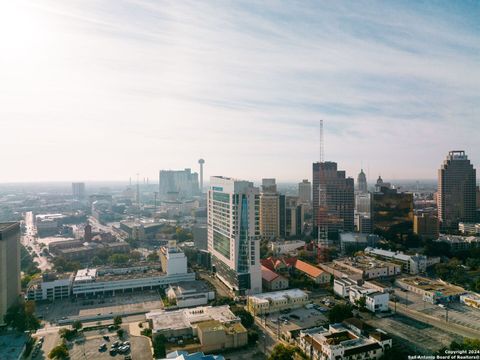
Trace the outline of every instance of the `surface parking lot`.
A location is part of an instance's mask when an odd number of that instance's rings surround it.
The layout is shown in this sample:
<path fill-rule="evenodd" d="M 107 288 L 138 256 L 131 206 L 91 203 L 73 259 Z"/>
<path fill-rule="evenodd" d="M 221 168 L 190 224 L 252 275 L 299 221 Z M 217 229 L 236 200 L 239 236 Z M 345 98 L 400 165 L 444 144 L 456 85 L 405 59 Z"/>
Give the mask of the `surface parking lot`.
<path fill-rule="evenodd" d="M 149 291 L 119 294 L 110 297 L 90 299 L 73 299 L 57 300 L 53 303 L 37 304 L 36 313 L 44 318 L 44 320 L 50 322 L 55 322 L 63 318 L 67 318 L 73 316 L 81 316 L 101 314 L 117 313 L 139 311 L 146 311 L 163 308 L 163 304 L 156 290 Z"/>
<path fill-rule="evenodd" d="M 412 351 L 416 353 L 430 354 L 438 350 L 444 346 L 449 346 L 452 341 L 460 341 L 461 337 L 455 334 L 448 332 L 447 329 L 440 329 L 416 320 L 398 314 L 393 316 L 384 318 L 372 318 L 366 322 L 374 327 L 379 328 L 385 331 L 394 338 L 394 346 Z"/>
<path fill-rule="evenodd" d="M 409 291 L 401 291 L 397 289 L 396 292 L 397 298 L 397 307 L 405 307 L 407 304 L 407 308 L 418 311 L 425 314 L 442 320 L 446 320 L 447 310 L 439 306 L 423 301 L 421 296 Z M 448 323 L 455 323 L 471 329 L 480 330 L 480 309 L 477 309 L 470 307 L 458 302 L 453 302 L 448 304 Z"/>
<path fill-rule="evenodd" d="M 144 337 L 131 336 L 126 333 L 124 337 L 120 340 L 115 332 L 111 332 L 104 330 L 98 331 L 90 331 L 85 333 L 85 342 L 74 342 L 73 346 L 69 351 L 71 360 L 100 359 L 124 359 L 127 354 L 131 356 L 133 360 L 152 360 L 152 355 L 149 340 Z M 110 346 L 116 341 L 130 341 L 131 350 L 124 354 L 117 354 L 113 356 L 109 355 Z M 99 351 L 99 347 L 105 343 L 107 346 L 107 351 Z M 108 335 L 111 339 L 108 341 L 103 338 L 103 335 Z M 124 327 L 125 331 L 128 327 Z"/>

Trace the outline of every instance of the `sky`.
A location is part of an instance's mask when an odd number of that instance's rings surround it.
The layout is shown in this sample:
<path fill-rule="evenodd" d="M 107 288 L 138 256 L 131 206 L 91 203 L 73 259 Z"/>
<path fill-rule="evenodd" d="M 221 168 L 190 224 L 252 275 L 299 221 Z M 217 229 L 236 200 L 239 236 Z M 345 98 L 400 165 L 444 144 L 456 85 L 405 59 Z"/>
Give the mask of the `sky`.
<path fill-rule="evenodd" d="M 159 169 L 198 168 L 197 159 L 205 158 L 205 176 L 218 175 L 254 180 L 275 176 L 279 182 L 311 178 L 311 163 L 319 160 L 319 120 L 324 119 L 325 159 L 335 161 L 355 179 L 362 166 L 371 180 L 381 175 L 385 181 L 400 179 L 433 179 L 448 150 L 465 149 L 476 167 L 480 169 L 480 2 L 471 1 L 214 1 L 78 0 L 0 1 L 0 156 L 2 163 L 0 182 L 123 180 L 139 175 L 157 181 Z"/>

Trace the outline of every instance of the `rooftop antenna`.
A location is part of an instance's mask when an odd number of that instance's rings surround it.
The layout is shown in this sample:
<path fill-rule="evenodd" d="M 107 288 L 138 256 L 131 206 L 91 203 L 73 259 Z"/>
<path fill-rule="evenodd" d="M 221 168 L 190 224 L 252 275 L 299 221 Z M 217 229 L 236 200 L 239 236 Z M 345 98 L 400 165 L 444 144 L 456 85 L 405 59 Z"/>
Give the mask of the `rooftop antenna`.
<path fill-rule="evenodd" d="M 324 135 L 323 124 L 323 120 L 320 120 L 320 150 L 319 148 L 320 154 L 320 162 L 324 162 Z"/>

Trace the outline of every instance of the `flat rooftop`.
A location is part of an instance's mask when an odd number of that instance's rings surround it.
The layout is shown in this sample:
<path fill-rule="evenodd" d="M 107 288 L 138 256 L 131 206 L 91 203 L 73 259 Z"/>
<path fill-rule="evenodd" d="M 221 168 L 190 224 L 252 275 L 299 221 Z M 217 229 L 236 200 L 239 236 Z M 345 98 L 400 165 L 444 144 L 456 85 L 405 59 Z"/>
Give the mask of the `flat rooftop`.
<path fill-rule="evenodd" d="M 367 256 L 358 256 L 351 258 L 344 258 L 332 261 L 335 263 L 340 264 L 345 264 L 363 270 L 367 270 L 377 268 L 382 268 L 386 267 L 399 266 L 396 263 L 379 260 L 373 257 Z"/>
<path fill-rule="evenodd" d="M 206 292 L 210 291 L 209 287 L 202 281 L 186 281 L 188 282 L 184 282 L 176 284 L 172 284 L 170 285 L 174 290 L 177 296 L 180 295 L 195 293 L 199 293 Z"/>
<path fill-rule="evenodd" d="M 164 330 L 178 330 L 188 328 L 203 322 L 215 320 L 223 324 L 238 322 L 239 318 L 232 313 L 228 305 L 215 307 L 209 306 L 203 306 L 194 308 L 171 311 L 159 310 L 161 311 L 153 311 L 146 314 L 146 318 L 152 322 L 152 329 L 156 332 L 160 332 Z"/>
<path fill-rule="evenodd" d="M 258 300 L 280 300 L 284 299 L 288 297 L 293 298 L 299 298 L 307 296 L 307 293 L 299 289 L 290 289 L 288 290 L 278 291 L 258 294 L 253 296 L 250 296 L 250 298 Z"/>
<path fill-rule="evenodd" d="M 467 291 L 461 287 L 446 283 L 442 282 L 439 280 L 420 277 L 414 276 L 416 277 L 408 277 L 397 280 L 400 281 L 411 286 L 419 288 L 425 291 L 429 291 L 438 292 L 446 296 L 463 294 Z"/>

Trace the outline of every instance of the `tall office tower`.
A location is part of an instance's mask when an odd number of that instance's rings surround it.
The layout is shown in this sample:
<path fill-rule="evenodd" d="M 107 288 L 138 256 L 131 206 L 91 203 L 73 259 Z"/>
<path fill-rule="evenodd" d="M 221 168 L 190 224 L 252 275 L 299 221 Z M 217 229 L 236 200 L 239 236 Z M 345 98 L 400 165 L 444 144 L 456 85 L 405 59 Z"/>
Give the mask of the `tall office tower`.
<path fill-rule="evenodd" d="M 284 232 L 286 237 L 295 236 L 301 235 L 303 231 L 304 219 L 304 206 L 300 201 L 298 197 L 294 197 L 288 196 L 285 202 L 285 228 Z M 281 231 L 282 234 L 282 228 Z"/>
<path fill-rule="evenodd" d="M 75 182 L 73 183 L 72 184 L 72 189 L 73 199 L 77 201 L 81 201 L 85 200 L 86 196 L 85 187 L 85 183 L 81 182 Z"/>
<path fill-rule="evenodd" d="M 312 188 L 311 183 L 307 180 L 309 179 L 304 179 L 303 181 L 298 184 L 298 187 L 299 201 L 304 204 L 309 204 L 311 203 L 312 195 Z"/>
<path fill-rule="evenodd" d="M 216 176 L 210 178 L 210 182 L 207 199 L 208 218 L 207 222 L 208 230 L 208 250 L 212 256 L 212 265 L 219 279 L 237 293 L 241 295 L 258 293 L 262 292 L 262 282 L 260 260 L 260 230 L 259 226 L 260 198 L 259 189 L 255 187 L 252 182 L 236 180 L 224 177 Z"/>
<path fill-rule="evenodd" d="M 353 178 L 347 178 L 345 172 L 337 169 L 337 163 L 333 162 L 315 162 L 313 166 L 313 207 L 314 225 L 324 229 L 328 229 L 328 234 L 338 234 L 338 230 L 350 231 L 354 231 L 354 209 L 355 205 L 354 194 L 354 182 Z"/>
<path fill-rule="evenodd" d="M 277 190 L 275 179 L 262 179 L 262 191 L 260 195 L 260 234 L 263 239 L 273 240 L 279 238 L 281 226 L 280 221 L 280 213 L 285 211 L 284 201 L 284 197 L 282 198 L 283 202 L 281 205 L 280 195 Z"/>
<path fill-rule="evenodd" d="M 4 323 L 4 317 L 9 307 L 16 303 L 19 299 L 21 289 L 20 284 L 20 223 L 0 223 L 0 325 Z"/>
<path fill-rule="evenodd" d="M 177 197 L 184 198 L 189 198 L 195 195 L 199 195 L 199 188 L 198 173 L 192 173 L 190 168 L 182 170 L 161 170 L 159 173 L 159 193 L 161 198 L 165 199 L 169 193 L 170 194 L 175 193 Z"/>
<path fill-rule="evenodd" d="M 438 172 L 438 217 L 441 224 L 441 228 L 445 230 L 456 230 L 459 222 L 473 223 L 476 219 L 476 171 L 464 151 L 450 151 L 447 157 Z"/>
<path fill-rule="evenodd" d="M 372 205 L 373 228 L 381 232 L 386 236 L 393 236 L 400 238 L 412 232 L 413 228 L 413 208 L 414 206 L 412 193 L 407 193 L 399 192 L 388 183 L 378 181 L 376 186 L 376 190 L 373 194 Z"/>
<path fill-rule="evenodd" d="M 199 159 L 198 162 L 200 166 L 200 189 L 200 193 L 203 193 L 203 167 L 205 163 L 205 160 L 203 159 Z"/>
<path fill-rule="evenodd" d="M 366 176 L 362 168 L 361 171 L 358 175 L 357 182 L 357 188 L 358 192 L 362 193 L 366 193 L 368 191 L 367 182 Z"/>
<path fill-rule="evenodd" d="M 355 228 L 357 232 L 370 234 L 372 231 L 372 194 L 369 192 L 357 192 L 355 195 L 355 209 L 354 216 Z"/>

